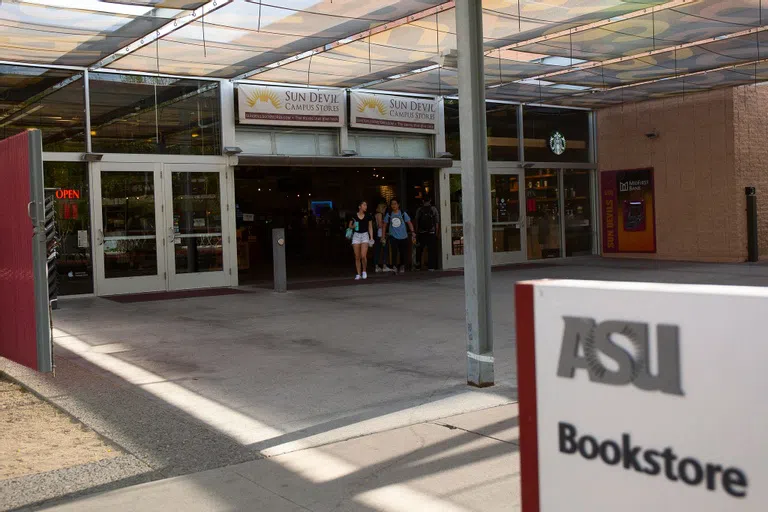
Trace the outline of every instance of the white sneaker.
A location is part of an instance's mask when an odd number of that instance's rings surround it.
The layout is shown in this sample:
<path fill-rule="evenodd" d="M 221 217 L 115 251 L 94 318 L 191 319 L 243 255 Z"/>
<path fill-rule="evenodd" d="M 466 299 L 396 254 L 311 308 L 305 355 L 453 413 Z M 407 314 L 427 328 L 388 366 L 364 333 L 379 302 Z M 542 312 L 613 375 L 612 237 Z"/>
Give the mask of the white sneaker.
<path fill-rule="evenodd" d="M 405 273 L 405 267 L 403 266 L 401 266 L 399 272 L 401 273 Z"/>
<path fill-rule="evenodd" d="M 379 273 L 383 271 L 381 267 L 380 266 L 376 266 L 375 269 L 375 273 Z"/>
<path fill-rule="evenodd" d="M 362 275 L 362 279 L 367 279 L 367 272 L 363 272 Z"/>
<path fill-rule="evenodd" d="M 361 278 L 361 277 L 359 274 L 355 276 L 355 280 L 360 280 Z"/>
<path fill-rule="evenodd" d="M 391 272 L 394 270 L 386 265 L 385 264 L 382 268 L 382 271 L 385 272 Z"/>

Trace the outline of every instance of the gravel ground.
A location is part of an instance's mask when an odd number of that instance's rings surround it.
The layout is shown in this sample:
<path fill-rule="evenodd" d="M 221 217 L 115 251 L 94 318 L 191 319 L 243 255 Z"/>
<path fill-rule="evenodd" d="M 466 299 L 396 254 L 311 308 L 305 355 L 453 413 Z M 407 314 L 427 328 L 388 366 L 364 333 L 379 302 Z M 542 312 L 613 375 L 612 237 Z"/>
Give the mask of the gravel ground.
<path fill-rule="evenodd" d="M 123 454 L 121 450 L 107 443 L 94 432 L 17 385 L 6 381 L 0 381 L 0 423 L 2 427 L 0 447 L 0 481 L 112 458 Z"/>
<path fill-rule="evenodd" d="M 125 459 L 132 459 L 122 449 L 107 441 L 85 425 L 47 403 L 22 387 L 0 377 L 0 510 L 9 510 L 61 494 L 63 488 L 71 493 L 113 480 L 110 468 L 126 465 Z M 146 466 L 135 469 L 145 472 Z"/>

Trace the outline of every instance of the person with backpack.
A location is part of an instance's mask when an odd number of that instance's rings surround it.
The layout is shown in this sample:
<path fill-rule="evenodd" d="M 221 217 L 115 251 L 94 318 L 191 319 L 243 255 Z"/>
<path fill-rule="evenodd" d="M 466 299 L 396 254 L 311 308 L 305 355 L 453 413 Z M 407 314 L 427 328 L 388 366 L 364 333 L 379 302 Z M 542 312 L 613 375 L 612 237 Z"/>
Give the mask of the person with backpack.
<path fill-rule="evenodd" d="M 428 267 L 429 271 L 433 271 L 437 269 L 437 250 L 437 242 L 439 234 L 439 213 L 436 207 L 432 205 L 429 197 L 425 198 L 422 206 L 417 212 L 415 220 L 418 232 L 418 243 L 416 251 L 416 256 L 417 266 L 421 265 L 424 247 L 428 252 Z"/>
<path fill-rule="evenodd" d="M 399 272 L 404 274 L 406 262 L 410 262 L 409 253 L 408 235 L 410 230 L 411 237 L 415 240 L 415 234 L 414 227 L 408 214 L 400 209 L 400 204 L 398 198 L 393 198 L 390 202 L 390 210 L 384 218 L 384 232 L 391 248 L 391 259 L 390 266 L 398 273 L 397 259 L 399 254 Z"/>

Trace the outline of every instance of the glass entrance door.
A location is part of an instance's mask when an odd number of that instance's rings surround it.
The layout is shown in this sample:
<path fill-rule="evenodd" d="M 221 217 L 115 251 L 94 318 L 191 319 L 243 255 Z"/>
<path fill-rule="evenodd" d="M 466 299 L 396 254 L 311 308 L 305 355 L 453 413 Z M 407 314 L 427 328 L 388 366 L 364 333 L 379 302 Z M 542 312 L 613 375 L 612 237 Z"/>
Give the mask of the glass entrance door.
<path fill-rule="evenodd" d="M 521 201 L 523 194 L 521 185 L 522 181 L 519 173 L 491 174 L 491 208 L 492 230 L 493 264 L 505 264 L 525 261 L 525 255 L 523 249 L 524 211 L 521 207 Z"/>
<path fill-rule="evenodd" d="M 97 295 L 158 291 L 166 288 L 166 274 L 164 244 L 159 228 L 163 223 L 160 172 L 157 164 L 136 164 L 98 163 L 93 166 L 94 207 L 96 288 Z"/>
<path fill-rule="evenodd" d="M 487 207 L 491 208 L 493 264 L 498 265 L 526 261 L 526 253 L 524 249 L 525 231 L 524 186 L 521 171 L 517 169 L 501 169 L 490 171 L 491 204 Z M 461 171 L 457 169 L 442 169 L 441 174 L 441 211 L 443 246 L 443 268 L 462 268 L 464 263 L 463 255 L 468 248 L 464 244 Z"/>
<path fill-rule="evenodd" d="M 166 214 L 166 224 L 165 231 L 168 249 L 167 265 L 169 270 L 169 288 L 174 290 L 203 287 L 229 286 L 229 267 L 226 253 L 228 249 L 228 217 L 224 214 L 225 208 L 224 193 L 225 167 L 213 165 L 174 164 L 165 166 Z"/>

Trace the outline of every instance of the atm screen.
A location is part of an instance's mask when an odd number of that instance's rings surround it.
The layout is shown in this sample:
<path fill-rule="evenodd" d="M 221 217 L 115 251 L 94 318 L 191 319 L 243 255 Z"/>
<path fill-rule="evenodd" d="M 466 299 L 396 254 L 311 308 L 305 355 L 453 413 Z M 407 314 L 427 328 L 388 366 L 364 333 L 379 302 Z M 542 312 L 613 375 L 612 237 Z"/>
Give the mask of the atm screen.
<path fill-rule="evenodd" d="M 646 212 L 645 201 L 624 201 L 624 231 L 644 231 L 646 228 Z"/>

